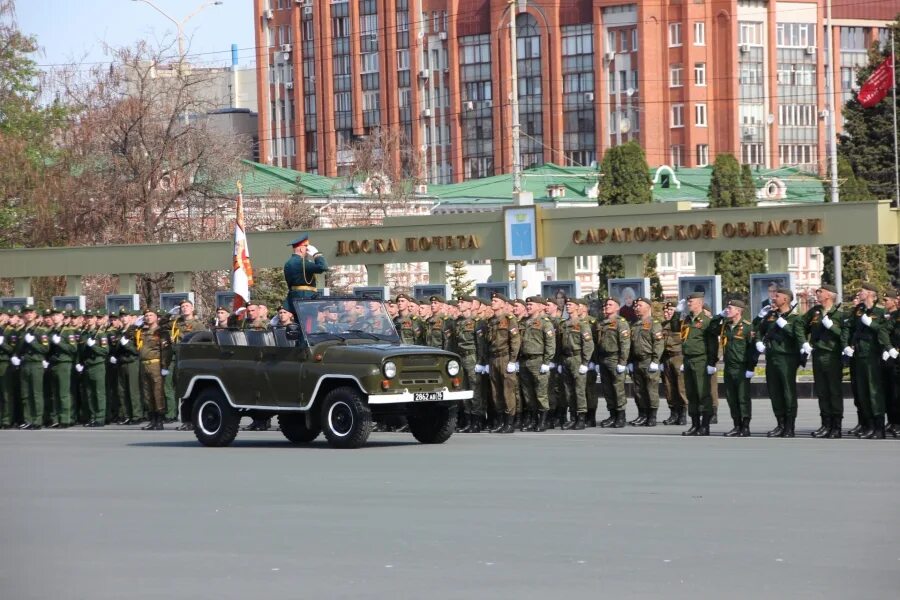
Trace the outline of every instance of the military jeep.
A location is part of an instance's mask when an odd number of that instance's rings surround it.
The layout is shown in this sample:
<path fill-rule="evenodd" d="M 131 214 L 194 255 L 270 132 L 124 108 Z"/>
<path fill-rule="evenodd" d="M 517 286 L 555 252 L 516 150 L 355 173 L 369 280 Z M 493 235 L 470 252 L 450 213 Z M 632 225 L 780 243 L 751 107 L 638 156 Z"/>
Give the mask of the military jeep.
<path fill-rule="evenodd" d="M 192 422 L 197 440 L 205 446 L 227 446 L 236 438 L 241 417 L 265 418 L 277 415 L 282 435 L 295 444 L 309 444 L 323 432 L 330 446 L 338 448 L 357 448 L 365 444 L 372 430 L 374 417 L 405 416 L 412 435 L 421 443 L 442 443 L 451 437 L 456 425 L 458 401 L 471 398 L 473 392 L 464 388 L 459 356 L 439 349 L 402 344 L 382 302 L 334 297 L 293 301 L 298 323 L 266 330 L 222 329 L 186 335 L 176 349 L 175 385 L 183 420 Z"/>

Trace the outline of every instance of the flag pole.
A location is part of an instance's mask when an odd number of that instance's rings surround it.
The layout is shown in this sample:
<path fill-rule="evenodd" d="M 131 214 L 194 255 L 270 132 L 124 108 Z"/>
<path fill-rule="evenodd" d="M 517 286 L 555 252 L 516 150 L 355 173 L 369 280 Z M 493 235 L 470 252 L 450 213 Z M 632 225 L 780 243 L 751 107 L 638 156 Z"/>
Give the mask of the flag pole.
<path fill-rule="evenodd" d="M 892 27 L 891 32 L 891 61 L 893 85 L 892 84 L 893 100 L 893 132 L 895 156 L 895 198 L 896 206 L 900 209 L 900 159 L 898 159 L 898 143 L 897 134 L 898 130 L 897 121 L 897 99 L 896 90 L 897 86 L 894 30 Z"/>
<path fill-rule="evenodd" d="M 836 118 L 834 68 L 834 40 L 832 22 L 832 1 L 828 0 L 826 7 L 827 64 L 826 77 L 827 92 L 826 92 L 828 145 L 829 169 L 831 176 L 830 193 L 831 203 L 839 203 L 838 171 L 836 133 Z M 837 302 L 841 302 L 843 297 L 842 254 L 841 246 L 837 245 L 833 247 L 833 261 L 834 283 L 837 290 Z"/>

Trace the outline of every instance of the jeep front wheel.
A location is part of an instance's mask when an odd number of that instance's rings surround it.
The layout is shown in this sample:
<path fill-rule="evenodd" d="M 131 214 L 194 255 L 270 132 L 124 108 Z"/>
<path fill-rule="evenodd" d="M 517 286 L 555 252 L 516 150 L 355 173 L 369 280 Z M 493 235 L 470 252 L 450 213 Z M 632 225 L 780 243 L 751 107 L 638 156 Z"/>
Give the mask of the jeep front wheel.
<path fill-rule="evenodd" d="M 315 440 L 321 432 L 321 424 L 313 420 L 307 425 L 307 413 L 283 413 L 278 415 L 278 419 L 281 431 L 288 440 L 295 444 L 304 444 L 309 443 Z"/>
<path fill-rule="evenodd" d="M 358 391 L 349 387 L 339 387 L 329 392 L 326 396 L 322 407 L 321 418 L 322 429 L 330 445 L 336 448 L 358 448 L 365 444 L 372 428 L 372 420 L 370 411 L 363 401 Z"/>
<path fill-rule="evenodd" d="M 194 401 L 193 420 L 195 436 L 201 444 L 211 447 L 229 446 L 237 435 L 240 419 L 236 411 L 230 406 L 221 390 L 210 387 L 203 390 Z"/>
<path fill-rule="evenodd" d="M 427 444 L 441 444 L 448 440 L 452 435 L 456 427 L 457 419 L 457 406 L 427 405 L 418 405 L 407 417 L 408 425 L 411 433 L 419 442 Z"/>

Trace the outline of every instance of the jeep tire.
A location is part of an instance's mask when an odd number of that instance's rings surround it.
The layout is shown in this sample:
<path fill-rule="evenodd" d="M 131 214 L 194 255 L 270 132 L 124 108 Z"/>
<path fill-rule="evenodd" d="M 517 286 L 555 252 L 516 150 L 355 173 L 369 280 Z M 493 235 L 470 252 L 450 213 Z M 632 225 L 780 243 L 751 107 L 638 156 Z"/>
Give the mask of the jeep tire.
<path fill-rule="evenodd" d="M 280 413 L 278 416 L 279 425 L 282 433 L 286 439 L 295 444 L 306 444 L 315 440 L 321 432 L 321 424 L 315 419 L 312 420 L 311 426 L 307 426 L 307 413 L 294 413 Z"/>
<path fill-rule="evenodd" d="M 455 430 L 457 421 L 457 407 L 441 405 L 417 405 L 407 417 L 409 429 L 415 439 L 424 444 L 441 444 L 448 440 Z"/>
<path fill-rule="evenodd" d="M 321 427 L 330 445 L 335 448 L 358 448 L 366 443 L 372 428 L 372 421 L 371 412 L 364 402 L 358 390 L 346 386 L 333 389 L 325 396 L 321 412 Z"/>
<path fill-rule="evenodd" d="M 236 437 L 239 427 L 240 418 L 237 412 L 230 406 L 221 390 L 214 387 L 207 387 L 201 391 L 193 403 L 192 420 L 195 436 L 201 444 L 211 447 L 229 446 Z"/>

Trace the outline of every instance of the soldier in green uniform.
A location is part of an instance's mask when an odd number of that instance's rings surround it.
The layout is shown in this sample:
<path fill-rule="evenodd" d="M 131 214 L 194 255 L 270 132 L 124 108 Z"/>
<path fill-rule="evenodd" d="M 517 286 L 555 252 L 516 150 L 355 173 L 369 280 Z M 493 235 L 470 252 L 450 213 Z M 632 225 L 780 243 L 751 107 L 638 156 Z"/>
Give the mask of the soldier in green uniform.
<path fill-rule="evenodd" d="M 289 244 L 293 249 L 293 253 L 284 266 L 284 277 L 289 290 L 284 303 L 285 308 L 293 312 L 293 300 L 313 297 L 318 292 L 316 275 L 325 273 L 328 269 L 325 259 L 317 249 L 309 243 L 309 238 L 307 234 L 302 234 Z"/>
<path fill-rule="evenodd" d="M 34 306 L 27 305 L 22 308 L 23 325 L 14 354 L 10 360 L 13 365 L 19 367 L 20 390 L 24 421 L 19 429 L 32 430 L 40 429 L 44 411 L 44 374 L 46 358 L 49 351 L 49 340 L 48 331 L 39 320 Z"/>
<path fill-rule="evenodd" d="M 10 335 L 13 330 L 10 320 L 9 310 L 0 308 L 0 429 L 9 429 L 12 425 L 12 417 L 13 413 L 12 406 L 14 396 L 10 389 L 10 383 L 15 372 L 10 366 L 10 358 L 13 353 L 14 345 Z"/>
<path fill-rule="evenodd" d="M 561 427 L 564 429 L 581 430 L 585 429 L 585 416 L 587 411 L 586 384 L 586 376 L 595 348 L 592 334 L 586 322 L 581 319 L 578 306 L 582 302 L 573 298 L 567 298 L 566 305 L 567 319 L 561 323 L 559 339 L 559 365 L 565 396 L 565 401 L 569 408 L 572 418 Z"/>
<path fill-rule="evenodd" d="M 588 371 L 585 377 L 585 392 L 587 411 L 585 417 L 585 427 L 597 427 L 596 413 L 598 408 L 600 391 L 598 381 L 598 375 L 595 362 L 588 362 Z M 578 304 L 579 316 L 591 332 L 592 336 L 596 336 L 598 319 L 590 314 L 590 305 L 592 301 L 589 295 L 584 298 L 584 302 Z M 593 340 L 596 349 L 598 341 L 595 337 Z"/>
<path fill-rule="evenodd" d="M 91 313 L 88 319 L 86 330 L 82 332 L 79 350 L 79 363 L 75 366 L 82 376 L 83 399 L 87 411 L 85 427 L 104 427 L 106 418 L 106 364 L 109 351 L 108 338 L 105 331 L 99 327 L 99 319 L 96 313 Z"/>
<path fill-rule="evenodd" d="M 459 305 L 462 315 L 457 322 L 454 337 L 456 341 L 456 350 L 460 357 L 466 388 L 473 390 L 473 397 L 465 401 L 464 409 L 468 417 L 468 424 L 460 431 L 468 433 L 480 433 L 483 427 L 484 409 L 481 386 L 482 372 L 481 360 L 478 354 L 479 348 L 477 332 L 480 325 L 478 317 L 473 312 L 474 297 L 466 295 L 459 298 Z"/>
<path fill-rule="evenodd" d="M 254 331 L 265 331 L 271 328 L 270 321 L 264 311 L 264 306 L 258 302 L 252 301 L 247 304 L 246 317 L 242 323 L 242 329 Z M 250 424 L 242 428 L 243 431 L 266 431 L 270 429 L 271 425 L 271 417 L 266 417 L 252 416 L 252 420 Z M 335 313 L 330 313 L 322 311 L 333 317 Z M 332 324 L 333 330 L 338 329 Z"/>
<path fill-rule="evenodd" d="M 118 345 L 122 329 L 121 315 L 117 312 L 108 314 L 109 324 L 105 329 L 109 351 L 107 356 L 106 373 L 106 397 L 107 401 L 106 424 L 124 421 L 124 414 L 119 393 L 119 380 L 120 368 L 117 355 Z"/>
<path fill-rule="evenodd" d="M 136 335 L 139 328 L 136 324 L 138 313 L 128 312 L 122 316 L 123 328 L 118 340 L 118 346 L 115 351 L 119 369 L 119 394 L 122 405 L 124 419 L 118 424 L 125 425 L 137 424 L 144 421 L 144 408 L 141 401 L 139 351 L 136 344 Z"/>
<path fill-rule="evenodd" d="M 171 373 L 167 380 L 173 382 L 177 374 L 177 345 L 185 335 L 191 334 L 209 329 L 204 321 L 196 315 L 193 302 L 186 298 L 179 304 L 179 315 L 172 323 L 169 338 L 172 345 L 172 365 Z M 181 415 L 182 424 L 176 429 L 180 431 L 192 431 L 191 415 Z"/>
<path fill-rule="evenodd" d="M 682 343 L 683 361 L 682 365 L 688 402 L 688 411 L 691 418 L 691 427 L 681 435 L 690 436 L 708 436 L 713 407 L 710 389 L 710 375 L 715 373 L 717 359 L 714 349 L 713 334 L 709 332 L 710 318 L 703 313 L 704 293 L 694 292 L 689 295 L 685 302 L 688 312 L 684 315 L 684 306 L 680 303 L 675 309 L 684 316 L 679 319 Z"/>
<path fill-rule="evenodd" d="M 892 289 L 885 292 L 883 301 L 886 313 L 889 346 L 883 350 L 882 357 L 884 362 L 882 370 L 886 413 L 888 424 L 885 429 L 886 434 L 895 437 L 900 437 L 900 363 L 900 318 L 900 303 L 898 303 L 898 292 Z"/>
<path fill-rule="evenodd" d="M 851 383 L 855 388 L 861 414 L 862 426 L 856 437 L 868 439 L 885 439 L 885 408 L 881 372 L 882 353 L 890 348 L 889 322 L 885 317 L 884 309 L 877 305 L 878 294 L 876 286 L 865 282 L 857 296 L 858 303 L 845 319 L 842 334 L 843 353 L 851 359 Z"/>
<path fill-rule="evenodd" d="M 397 296 L 398 314 L 394 324 L 403 344 L 421 344 L 424 342 L 425 328 L 422 322 L 413 313 L 412 306 L 416 301 L 405 294 L 401 294 Z"/>
<path fill-rule="evenodd" d="M 436 348 L 444 349 L 448 349 L 451 341 L 452 335 L 451 325 L 443 308 L 444 298 L 437 295 L 433 295 L 428 299 L 431 304 L 432 313 L 429 319 L 425 323 L 425 345 Z"/>
<path fill-rule="evenodd" d="M 631 348 L 631 330 L 627 321 L 619 315 L 620 304 L 616 298 L 608 298 L 603 305 L 604 318 L 596 324 L 595 337 L 597 342 L 594 354 L 599 383 L 610 415 L 598 425 L 602 427 L 623 428 L 626 423 L 625 375 Z"/>
<path fill-rule="evenodd" d="M 519 353 L 521 341 L 518 322 L 509 310 L 507 297 L 495 292 L 491 298 L 491 306 L 495 315 L 488 321 L 485 342 L 487 346 L 488 372 L 496 414 L 502 418 L 491 433 L 514 433 L 515 407 L 515 391 L 518 384 L 515 361 Z"/>
<path fill-rule="evenodd" d="M 636 319 L 631 328 L 630 362 L 636 403 L 638 408 L 638 417 L 629 424 L 636 426 L 654 427 L 657 423 L 657 414 L 659 403 L 659 365 L 665 346 L 661 323 L 652 316 L 652 303 L 648 298 L 638 297 L 634 303 Z"/>
<path fill-rule="evenodd" d="M 72 406 L 73 424 L 86 423 L 84 403 L 84 394 L 82 376 L 83 367 L 80 363 L 82 345 L 81 340 L 85 327 L 85 315 L 87 311 L 82 311 L 76 308 L 71 314 L 70 325 L 75 333 L 75 344 L 76 350 L 73 361 L 72 375 L 70 385 L 70 390 L 72 401 Z"/>
<path fill-rule="evenodd" d="M 515 410 L 514 428 L 522 430 L 529 429 L 533 426 L 533 415 L 531 411 L 524 408 L 524 393 L 522 390 L 522 379 L 519 375 L 521 366 L 520 362 L 521 354 L 521 346 L 519 356 L 513 357 L 518 383 L 515 389 L 516 411 Z M 509 307 L 511 312 L 519 324 L 521 325 L 528 315 L 525 303 L 525 301 L 517 298 L 509 303 Z"/>
<path fill-rule="evenodd" d="M 752 415 L 750 384 L 759 356 L 755 348 L 755 331 L 751 322 L 742 317 L 746 306 L 742 300 L 733 299 L 728 301 L 722 315 L 713 318 L 710 329 L 718 334 L 714 339 L 716 346 L 716 357 L 721 350 L 723 364 L 725 392 L 734 427 L 723 435 L 726 437 L 750 437 L 749 425 Z"/>
<path fill-rule="evenodd" d="M 528 410 L 536 415 L 532 426 L 527 429 L 539 432 L 546 431 L 546 418 L 549 407 L 547 388 L 549 379 L 550 365 L 556 353 L 556 333 L 550 320 L 543 316 L 544 299 L 539 296 L 531 296 L 526 299 L 527 318 L 521 323 L 521 342 L 519 372 L 523 401 Z"/>
<path fill-rule="evenodd" d="M 821 419 L 821 427 L 813 432 L 811 437 L 834 438 L 842 438 L 841 423 L 843 414 L 842 372 L 843 368 L 841 356 L 842 349 L 841 340 L 843 321 L 843 313 L 839 304 L 836 305 L 837 287 L 825 283 L 816 290 L 817 305 L 812 308 L 803 316 L 804 328 L 808 335 L 801 348 L 802 354 L 811 355 L 814 380 L 814 388 L 818 401 Z"/>
<path fill-rule="evenodd" d="M 53 406 L 52 413 L 56 419 L 50 426 L 65 428 L 72 426 L 76 420 L 72 410 L 72 401 L 71 388 L 73 367 L 78 351 L 78 340 L 76 330 L 70 325 L 64 324 L 64 316 L 61 310 L 55 308 L 52 315 L 53 326 L 50 332 L 50 348 L 47 359 L 50 365 L 50 400 Z"/>
<path fill-rule="evenodd" d="M 548 380 L 548 397 L 549 411 L 547 421 L 548 429 L 554 429 L 558 421 L 561 427 L 565 421 L 566 404 L 564 400 L 565 395 L 559 370 L 560 356 L 560 338 L 562 318 L 560 309 L 555 298 L 547 298 L 545 302 L 545 317 L 550 320 L 555 332 L 555 341 L 556 351 L 549 364 L 550 368 Z"/>
<path fill-rule="evenodd" d="M 143 313 L 144 320 L 141 329 L 135 333 L 136 343 L 139 353 L 141 386 L 142 394 L 149 409 L 150 422 L 140 429 L 147 430 L 162 430 L 166 410 L 163 379 L 167 374 L 171 358 L 171 346 L 168 336 L 168 332 L 159 325 L 159 317 L 157 313 L 148 308 Z"/>
<path fill-rule="evenodd" d="M 664 306 L 662 328 L 665 349 L 661 361 L 661 376 L 670 412 L 669 417 L 663 421 L 663 425 L 686 425 L 687 405 L 687 399 L 682 368 L 683 363 L 682 350 L 682 343 L 680 331 L 680 322 L 676 318 L 675 302 L 666 302 Z"/>
<path fill-rule="evenodd" d="M 767 433 L 767 437 L 794 437 L 797 412 L 797 400 L 796 377 L 801 358 L 800 349 L 806 338 L 803 319 L 792 311 L 793 292 L 788 288 L 778 287 L 771 305 L 772 307 L 758 325 L 756 347 L 759 354 L 766 353 L 766 381 L 777 423 L 777 427 Z"/>

